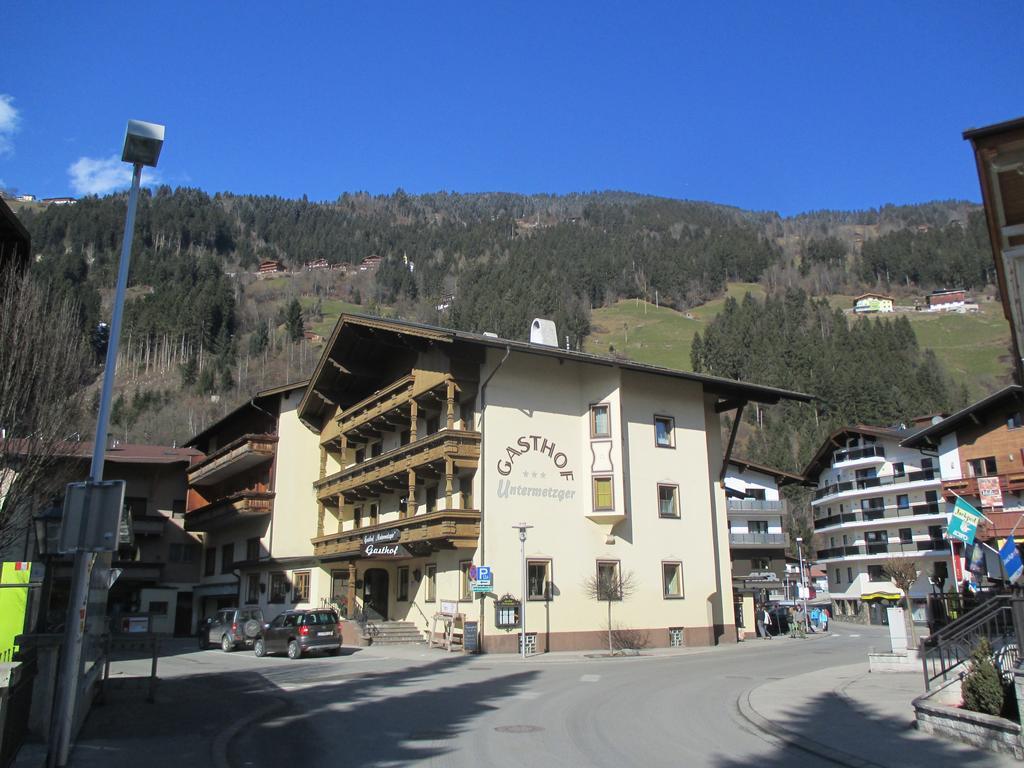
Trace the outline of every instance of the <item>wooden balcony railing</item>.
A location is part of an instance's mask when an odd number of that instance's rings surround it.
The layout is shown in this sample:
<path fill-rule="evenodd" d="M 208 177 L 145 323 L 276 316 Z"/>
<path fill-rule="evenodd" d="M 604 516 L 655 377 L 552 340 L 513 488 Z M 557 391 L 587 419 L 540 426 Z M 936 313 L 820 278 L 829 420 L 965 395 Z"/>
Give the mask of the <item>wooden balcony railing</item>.
<path fill-rule="evenodd" d="M 942 489 L 944 498 L 948 501 L 954 502 L 957 494 L 963 497 L 978 499 L 978 477 L 967 477 L 958 479 L 943 481 Z M 1024 472 L 995 475 L 999 480 L 1000 489 L 1003 493 L 1024 494 Z"/>
<path fill-rule="evenodd" d="M 187 512 L 185 519 L 185 531 L 207 531 L 243 517 L 267 515 L 273 513 L 274 492 L 243 491 L 216 500 L 210 503 Z"/>
<path fill-rule="evenodd" d="M 338 497 L 365 497 L 378 495 L 386 489 L 395 490 L 409 485 L 408 473 L 436 464 L 445 465 L 438 471 L 442 476 L 458 469 L 476 469 L 479 460 L 481 436 L 478 432 L 445 429 L 413 442 L 344 469 L 314 483 L 319 501 L 330 501 Z"/>
<path fill-rule="evenodd" d="M 363 550 L 363 537 L 376 532 L 395 529 L 401 531 L 397 543 L 404 546 L 414 555 L 421 555 L 441 548 L 460 547 L 477 547 L 480 530 L 480 511 L 470 509 L 446 509 L 370 526 L 314 537 L 312 541 L 315 556 L 321 558 L 359 557 Z"/>
<path fill-rule="evenodd" d="M 208 456 L 204 460 L 189 467 L 187 471 L 188 484 L 195 486 L 213 485 L 240 472 L 274 459 L 278 437 L 271 434 L 247 434 L 229 443 Z"/>
<path fill-rule="evenodd" d="M 446 424 L 454 419 L 455 395 L 459 388 L 450 374 L 433 371 L 415 370 L 342 411 L 334 421 L 325 428 L 321 436 L 321 444 L 326 446 L 345 436 L 353 442 L 361 442 L 365 436 L 373 437 L 382 429 L 395 429 L 397 418 L 399 425 L 408 420 L 410 431 L 414 431 L 414 423 L 418 413 L 418 400 L 433 393 L 437 402 L 447 404 Z M 443 394 L 437 393 L 438 389 L 444 389 Z"/>

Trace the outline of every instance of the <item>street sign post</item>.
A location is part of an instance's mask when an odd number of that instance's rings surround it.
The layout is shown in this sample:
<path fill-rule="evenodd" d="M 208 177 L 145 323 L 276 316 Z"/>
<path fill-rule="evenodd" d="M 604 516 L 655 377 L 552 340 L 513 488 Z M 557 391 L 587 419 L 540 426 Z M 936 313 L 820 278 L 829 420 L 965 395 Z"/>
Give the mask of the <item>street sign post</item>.
<path fill-rule="evenodd" d="M 493 589 L 493 573 L 490 566 L 471 566 L 470 571 L 470 584 L 471 592 L 476 593 L 490 593 Z"/>

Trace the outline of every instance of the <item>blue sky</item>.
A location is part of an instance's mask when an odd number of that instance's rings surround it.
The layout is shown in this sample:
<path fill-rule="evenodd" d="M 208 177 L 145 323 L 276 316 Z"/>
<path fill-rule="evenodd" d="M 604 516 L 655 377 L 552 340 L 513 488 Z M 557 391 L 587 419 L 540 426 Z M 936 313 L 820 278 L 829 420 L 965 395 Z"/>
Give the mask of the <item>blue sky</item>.
<path fill-rule="evenodd" d="M 117 160 L 127 118 L 165 123 L 168 137 L 154 181 L 220 191 L 332 200 L 345 191 L 562 192 L 617 189 L 791 213 L 820 208 L 858 208 L 950 198 L 979 199 L 977 178 L 962 130 L 1024 115 L 1024 48 L 1007 42 L 1024 38 L 1024 15 L 1018 2 L 754 3 L 732 3 L 346 3 L 184 2 L 134 5 L 6 3 L 4 65 L 0 72 L 0 184 L 42 197 L 104 193 L 127 183 L 128 172 Z"/>

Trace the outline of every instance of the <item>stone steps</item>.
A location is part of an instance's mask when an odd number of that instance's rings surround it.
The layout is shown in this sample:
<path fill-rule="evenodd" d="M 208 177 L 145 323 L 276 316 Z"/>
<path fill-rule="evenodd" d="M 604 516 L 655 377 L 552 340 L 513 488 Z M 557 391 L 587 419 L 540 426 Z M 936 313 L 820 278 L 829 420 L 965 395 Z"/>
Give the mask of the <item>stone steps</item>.
<path fill-rule="evenodd" d="M 368 633 L 374 645 L 425 644 L 423 633 L 411 622 L 399 621 L 387 621 L 383 622 L 371 622 L 372 629 L 368 628 Z"/>

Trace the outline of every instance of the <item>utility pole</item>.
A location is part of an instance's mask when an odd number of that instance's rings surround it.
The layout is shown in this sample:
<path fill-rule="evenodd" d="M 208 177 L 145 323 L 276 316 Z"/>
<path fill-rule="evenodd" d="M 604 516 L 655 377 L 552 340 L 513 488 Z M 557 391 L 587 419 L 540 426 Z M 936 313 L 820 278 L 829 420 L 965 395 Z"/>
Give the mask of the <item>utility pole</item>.
<path fill-rule="evenodd" d="M 796 539 L 798 546 L 798 555 L 800 571 L 800 595 L 803 605 L 803 613 L 804 615 L 805 633 L 809 627 L 807 609 L 807 600 L 806 596 L 808 593 L 805 577 L 802 555 L 802 537 L 797 537 Z"/>

